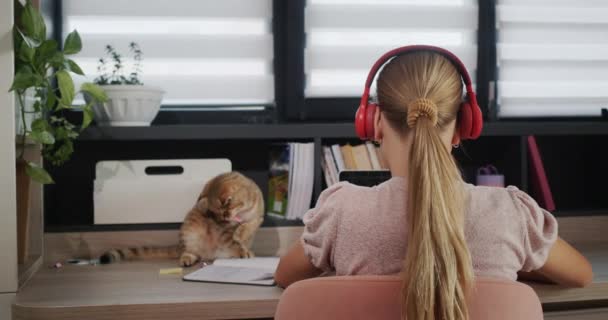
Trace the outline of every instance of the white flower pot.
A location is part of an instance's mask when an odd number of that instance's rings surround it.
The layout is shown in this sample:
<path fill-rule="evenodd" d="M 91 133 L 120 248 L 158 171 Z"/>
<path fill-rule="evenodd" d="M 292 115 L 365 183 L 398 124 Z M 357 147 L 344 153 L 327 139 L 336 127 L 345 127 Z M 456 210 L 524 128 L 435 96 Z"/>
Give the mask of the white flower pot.
<path fill-rule="evenodd" d="M 160 109 L 164 91 L 157 87 L 137 85 L 103 85 L 99 86 L 104 90 L 108 97 L 108 102 L 94 104 L 92 108 L 94 112 L 96 121 L 98 126 L 149 126 L 158 113 Z M 85 100 L 89 101 L 89 97 L 85 96 Z"/>

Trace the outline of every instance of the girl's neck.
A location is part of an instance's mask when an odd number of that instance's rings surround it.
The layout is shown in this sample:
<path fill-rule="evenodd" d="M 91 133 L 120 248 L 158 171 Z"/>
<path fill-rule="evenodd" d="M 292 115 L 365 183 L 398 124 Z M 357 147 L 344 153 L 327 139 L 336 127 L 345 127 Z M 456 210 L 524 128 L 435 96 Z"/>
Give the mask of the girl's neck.
<path fill-rule="evenodd" d="M 409 158 L 411 147 L 411 140 L 406 134 L 405 141 L 403 138 L 395 136 L 387 135 L 383 140 L 381 148 L 392 176 L 403 177 L 407 177 L 409 170 Z"/>

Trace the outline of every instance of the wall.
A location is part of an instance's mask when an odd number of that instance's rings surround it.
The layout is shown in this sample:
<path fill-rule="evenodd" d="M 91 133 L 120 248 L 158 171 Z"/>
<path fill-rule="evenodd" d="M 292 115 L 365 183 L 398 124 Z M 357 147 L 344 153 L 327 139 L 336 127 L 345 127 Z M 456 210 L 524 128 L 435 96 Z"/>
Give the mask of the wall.
<path fill-rule="evenodd" d="M 10 303 L 13 293 L 17 290 L 16 229 L 15 160 L 14 101 L 13 94 L 8 93 L 14 72 L 13 67 L 12 36 L 11 30 L 13 21 L 13 1 L 0 1 L 0 294 L 0 313 L 1 317 L 8 315 Z"/>

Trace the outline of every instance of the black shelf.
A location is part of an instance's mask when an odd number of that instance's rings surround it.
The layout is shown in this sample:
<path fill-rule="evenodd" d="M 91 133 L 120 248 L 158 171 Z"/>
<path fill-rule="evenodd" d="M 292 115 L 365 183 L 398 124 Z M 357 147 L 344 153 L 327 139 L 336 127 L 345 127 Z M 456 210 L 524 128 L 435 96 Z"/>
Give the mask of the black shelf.
<path fill-rule="evenodd" d="M 251 140 L 259 139 L 278 140 L 328 138 L 356 138 L 353 123 L 299 123 L 297 124 L 230 124 L 196 125 L 159 125 L 147 127 L 90 127 L 80 135 L 80 140 L 87 141 L 100 141 L 107 140 L 122 141 L 167 140 Z M 487 136 L 553 135 L 603 135 L 608 134 L 608 122 L 594 121 L 562 121 L 558 122 L 546 121 L 541 122 L 525 121 L 515 122 L 486 122 L 482 135 Z"/>

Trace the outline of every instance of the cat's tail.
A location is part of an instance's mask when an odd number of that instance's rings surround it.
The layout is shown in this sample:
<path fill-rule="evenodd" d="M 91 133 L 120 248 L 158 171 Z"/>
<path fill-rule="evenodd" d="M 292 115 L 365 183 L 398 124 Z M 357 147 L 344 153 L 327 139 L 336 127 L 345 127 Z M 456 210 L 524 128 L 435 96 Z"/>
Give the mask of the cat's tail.
<path fill-rule="evenodd" d="M 174 259 L 179 258 L 180 254 L 179 246 L 175 245 L 176 246 L 160 247 L 135 247 L 119 249 L 112 249 L 102 254 L 99 259 L 101 264 L 108 264 L 123 261 L 155 259 Z"/>

